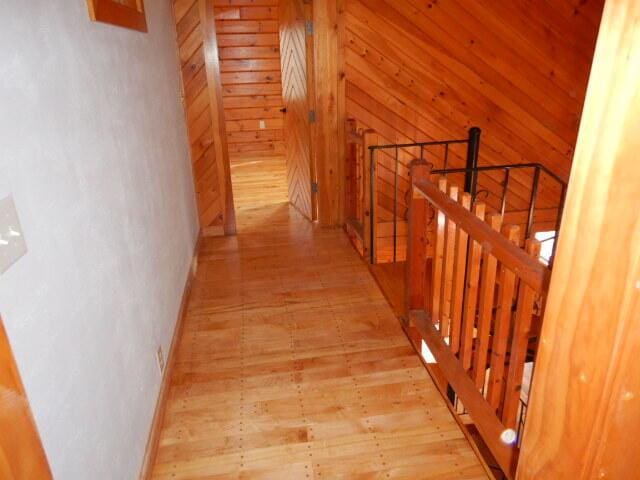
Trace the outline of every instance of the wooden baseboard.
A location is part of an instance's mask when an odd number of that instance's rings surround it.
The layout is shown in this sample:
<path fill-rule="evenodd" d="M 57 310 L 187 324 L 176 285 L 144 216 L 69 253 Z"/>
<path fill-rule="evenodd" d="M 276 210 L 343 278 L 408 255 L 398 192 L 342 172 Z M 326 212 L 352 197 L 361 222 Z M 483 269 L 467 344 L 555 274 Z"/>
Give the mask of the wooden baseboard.
<path fill-rule="evenodd" d="M 201 231 L 201 235 L 204 237 L 222 236 L 226 236 L 225 227 L 221 225 L 216 225 L 214 226 L 203 227 Z"/>
<path fill-rule="evenodd" d="M 163 423 L 166 404 L 169 391 L 169 386 L 171 375 L 175 361 L 176 352 L 178 343 L 181 336 L 188 299 L 197 269 L 198 261 L 198 254 L 201 241 L 203 235 L 199 235 L 198 240 L 195 246 L 191 266 L 185 284 L 182 296 L 181 303 L 176 324 L 173 335 L 160 388 L 144 456 L 139 478 L 145 480 L 151 478 L 154 463 L 157 453 L 159 443 L 161 427 Z"/>

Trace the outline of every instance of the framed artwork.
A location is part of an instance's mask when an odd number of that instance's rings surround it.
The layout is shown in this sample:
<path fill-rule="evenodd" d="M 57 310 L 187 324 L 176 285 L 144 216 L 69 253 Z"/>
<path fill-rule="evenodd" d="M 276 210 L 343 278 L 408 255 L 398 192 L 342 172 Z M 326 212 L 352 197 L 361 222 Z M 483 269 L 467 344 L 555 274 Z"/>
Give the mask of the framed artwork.
<path fill-rule="evenodd" d="M 147 32 L 147 26 L 144 8 L 144 0 L 87 0 L 88 7 L 90 18 L 94 21 L 107 23 L 143 32 Z"/>

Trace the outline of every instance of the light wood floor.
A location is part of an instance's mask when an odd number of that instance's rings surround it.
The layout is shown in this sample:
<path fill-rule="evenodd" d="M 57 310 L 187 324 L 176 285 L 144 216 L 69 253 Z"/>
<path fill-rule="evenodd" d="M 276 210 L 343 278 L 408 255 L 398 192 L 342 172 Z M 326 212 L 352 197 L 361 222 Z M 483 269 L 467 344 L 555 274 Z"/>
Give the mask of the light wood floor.
<path fill-rule="evenodd" d="M 241 215 L 243 211 L 270 205 L 276 205 L 288 202 L 288 193 L 286 167 L 286 161 L 284 157 L 246 157 L 233 159 L 231 163 L 231 173 L 234 198 L 234 204 L 237 214 Z"/>
<path fill-rule="evenodd" d="M 316 229 L 285 203 L 238 211 L 238 236 L 205 239 L 201 248 L 200 263 L 177 353 L 153 479 L 387 479 L 474 479 L 487 478 L 476 456 L 406 339 L 394 315 L 369 272 L 340 229 Z"/>

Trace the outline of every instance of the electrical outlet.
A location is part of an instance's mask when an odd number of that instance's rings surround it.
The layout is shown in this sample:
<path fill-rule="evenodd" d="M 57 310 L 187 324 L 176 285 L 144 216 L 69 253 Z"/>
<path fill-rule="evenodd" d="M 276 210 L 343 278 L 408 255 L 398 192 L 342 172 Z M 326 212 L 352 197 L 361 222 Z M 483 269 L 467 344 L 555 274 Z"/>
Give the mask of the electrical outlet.
<path fill-rule="evenodd" d="M 259 123 L 259 129 L 265 129 L 266 127 L 266 125 L 265 120 L 260 120 Z"/>
<path fill-rule="evenodd" d="M 0 274 L 4 273 L 12 265 L 27 252 L 27 248 L 18 217 L 16 208 L 12 197 L 8 196 L 0 200 Z"/>
<path fill-rule="evenodd" d="M 165 364 L 164 356 L 163 351 L 161 346 L 158 346 L 157 353 L 157 362 L 159 370 L 161 374 L 164 372 Z"/>

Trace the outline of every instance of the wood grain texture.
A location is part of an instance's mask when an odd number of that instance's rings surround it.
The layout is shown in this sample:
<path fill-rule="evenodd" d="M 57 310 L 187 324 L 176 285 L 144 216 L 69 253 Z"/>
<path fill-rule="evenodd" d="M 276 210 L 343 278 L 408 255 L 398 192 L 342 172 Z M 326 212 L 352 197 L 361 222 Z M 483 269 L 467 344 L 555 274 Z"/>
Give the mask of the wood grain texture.
<path fill-rule="evenodd" d="M 142 32 L 147 32 L 147 25 L 144 7 L 144 0 L 87 0 L 89 15 L 92 20 L 135 30 Z"/>
<path fill-rule="evenodd" d="M 316 161 L 318 181 L 320 188 L 318 195 L 318 218 L 321 224 L 329 226 L 342 225 L 344 219 L 345 159 L 345 142 L 344 127 L 346 119 L 345 88 L 345 81 L 343 73 L 343 50 L 341 46 L 344 21 L 344 0 L 315 0 L 313 4 L 313 74 L 315 89 L 315 108 L 317 121 L 314 125 L 313 136 L 314 153 Z"/>
<path fill-rule="evenodd" d="M 176 26 L 178 54 L 180 61 L 184 109 L 190 146 L 195 188 L 200 222 L 203 234 L 222 233 L 232 234 L 235 230 L 235 223 L 228 151 L 224 117 L 220 70 L 212 0 L 173 0 L 173 7 Z"/>
<path fill-rule="evenodd" d="M 407 339 L 376 284 L 341 230 L 317 228 L 288 204 L 238 212 L 238 237 L 204 238 L 199 257 L 199 267 L 180 340 L 153 479 L 188 478 L 246 479 L 365 478 L 486 478 L 482 466 Z"/>
<path fill-rule="evenodd" d="M 290 202 L 304 215 L 311 220 L 317 219 L 317 195 L 311 192 L 311 183 L 316 181 L 316 171 L 312 146 L 312 129 L 308 115 L 312 109 L 313 92 L 311 87 L 309 70 L 310 62 L 305 23 L 310 15 L 302 0 L 281 0 L 279 12 L 281 52 L 283 101 L 287 111 L 285 116 L 287 175 Z"/>
<path fill-rule="evenodd" d="M 0 478 L 8 480 L 35 479 L 53 479 L 48 464 L 21 380 L 2 320 L 0 317 L 0 433 Z"/>
<path fill-rule="evenodd" d="M 468 127 L 478 126 L 483 130 L 480 151 L 480 165 L 539 162 L 564 178 L 568 177 L 600 14 L 604 0 L 571 1 L 567 0 L 495 2 L 491 0 L 469 1 L 456 0 L 436 1 L 346 0 L 344 37 L 347 117 L 356 119 L 360 128 L 373 128 L 388 143 L 466 138 Z M 525 210 L 531 191 L 531 172 L 513 172 L 507 210 Z M 492 212 L 499 203 L 502 174 L 492 173 L 479 176 L 480 187 L 491 193 L 485 202 Z M 393 181 L 383 175 L 385 169 L 392 174 L 392 158 L 386 158 L 381 169 L 378 208 L 388 215 L 392 215 L 383 192 L 393 188 Z M 557 207 L 559 189 L 543 174 L 538 207 Z M 464 149 L 450 151 L 449 167 L 464 167 Z M 430 148 L 426 155 L 435 168 L 442 168 L 443 151 Z M 407 168 L 401 168 L 401 200 L 409 185 Z M 400 156 L 405 165 L 420 154 L 415 150 Z"/>
<path fill-rule="evenodd" d="M 279 0 L 264 0 L 253 2 L 232 2 L 215 0 L 217 39 L 221 61 L 220 65 L 229 152 L 231 163 L 238 162 L 247 165 L 245 161 L 263 157 L 279 164 L 279 157 L 284 155 L 282 100 L 281 92 L 280 47 L 277 19 L 271 18 L 273 12 L 277 11 Z"/>
<path fill-rule="evenodd" d="M 518 478 L 522 480 L 542 478 L 608 479 L 637 478 L 640 470 L 640 444 L 635 440 L 640 432 L 640 378 L 637 367 L 640 351 L 640 218 L 635 207 L 640 203 L 640 171 L 636 155 L 640 147 L 640 83 L 640 3 L 629 0 L 607 1 L 600 30 L 568 191 L 567 201 L 545 315 L 524 436 Z"/>

